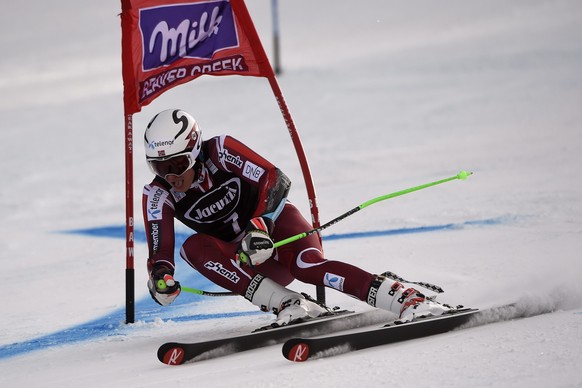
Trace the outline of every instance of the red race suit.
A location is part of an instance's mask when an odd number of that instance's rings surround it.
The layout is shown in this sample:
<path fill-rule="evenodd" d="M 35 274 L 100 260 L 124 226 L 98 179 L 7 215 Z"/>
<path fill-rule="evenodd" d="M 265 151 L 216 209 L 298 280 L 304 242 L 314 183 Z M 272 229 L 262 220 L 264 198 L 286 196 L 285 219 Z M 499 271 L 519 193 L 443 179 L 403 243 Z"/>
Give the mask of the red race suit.
<path fill-rule="evenodd" d="M 330 287 L 365 301 L 374 275 L 347 263 L 324 259 L 319 237 L 314 234 L 277 248 L 273 257 L 257 267 L 241 266 L 235 259 L 238 244 L 250 219 L 259 216 L 268 217 L 274 221 L 274 227 L 270 235 L 274 242 L 313 229 L 296 207 L 286 200 L 291 182 L 277 167 L 237 140 L 229 136 L 218 136 L 203 142 L 200 160 L 204 161 L 199 178 L 186 193 L 177 192 L 162 178 L 156 176 L 150 184 L 145 185 L 143 193 L 143 212 L 149 252 L 149 266 L 164 265 L 174 272 L 175 218 L 196 232 L 186 240 L 181 248 L 180 255 L 186 262 L 215 284 L 244 296 L 251 280 L 258 272 L 285 286 L 295 279 L 307 283 Z"/>

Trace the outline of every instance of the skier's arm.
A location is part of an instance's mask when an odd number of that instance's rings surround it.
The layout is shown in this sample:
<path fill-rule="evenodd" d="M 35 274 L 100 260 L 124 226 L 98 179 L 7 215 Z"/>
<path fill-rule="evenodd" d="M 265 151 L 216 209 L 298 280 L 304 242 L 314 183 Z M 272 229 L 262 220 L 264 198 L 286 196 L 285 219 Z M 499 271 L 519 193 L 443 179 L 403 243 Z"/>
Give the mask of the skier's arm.
<path fill-rule="evenodd" d="M 149 278 L 148 283 L 148 288 L 152 297 L 158 304 L 165 305 L 170 304 L 180 294 L 180 284 L 173 279 L 174 271 L 174 259 L 173 255 L 175 242 L 174 229 L 174 207 L 167 190 L 153 183 L 144 187 L 143 198 L 143 212 L 148 248 L 148 258 L 147 265 Z"/>

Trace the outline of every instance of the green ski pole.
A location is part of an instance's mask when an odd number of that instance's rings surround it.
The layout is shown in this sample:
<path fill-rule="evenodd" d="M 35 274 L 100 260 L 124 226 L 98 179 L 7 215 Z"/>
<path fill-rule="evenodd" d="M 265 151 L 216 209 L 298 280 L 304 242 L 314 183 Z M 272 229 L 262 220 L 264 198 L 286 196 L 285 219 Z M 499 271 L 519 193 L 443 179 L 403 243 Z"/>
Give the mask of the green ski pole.
<path fill-rule="evenodd" d="M 462 169 L 457 175 L 447 178 L 414 187 L 388 194 L 377 197 L 363 203 L 336 218 L 321 226 L 312 230 L 298 234 L 277 242 L 274 245 L 275 248 L 282 246 L 316 233 L 329 227 L 355 213 L 371 205 L 381 201 L 400 196 L 444 183 L 454 180 L 466 180 L 468 176 L 472 175 L 472 172 L 468 172 Z"/>
<path fill-rule="evenodd" d="M 200 295 L 207 296 L 229 296 L 238 295 L 237 293 L 233 292 L 213 292 L 196 289 L 188 287 L 181 286 L 182 291 Z"/>

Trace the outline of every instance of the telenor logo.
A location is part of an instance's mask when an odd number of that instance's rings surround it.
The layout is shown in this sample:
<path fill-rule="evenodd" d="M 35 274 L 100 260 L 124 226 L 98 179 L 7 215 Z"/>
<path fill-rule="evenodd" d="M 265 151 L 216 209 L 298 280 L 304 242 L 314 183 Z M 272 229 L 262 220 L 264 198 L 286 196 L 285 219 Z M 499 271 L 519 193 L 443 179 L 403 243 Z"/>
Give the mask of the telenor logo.
<path fill-rule="evenodd" d="M 146 71 L 169 65 L 179 59 L 187 57 L 192 58 L 211 59 L 213 54 L 224 49 L 238 46 L 238 40 L 230 2 L 223 0 L 191 4 L 168 5 L 140 10 L 139 23 L 143 41 L 143 70 Z"/>

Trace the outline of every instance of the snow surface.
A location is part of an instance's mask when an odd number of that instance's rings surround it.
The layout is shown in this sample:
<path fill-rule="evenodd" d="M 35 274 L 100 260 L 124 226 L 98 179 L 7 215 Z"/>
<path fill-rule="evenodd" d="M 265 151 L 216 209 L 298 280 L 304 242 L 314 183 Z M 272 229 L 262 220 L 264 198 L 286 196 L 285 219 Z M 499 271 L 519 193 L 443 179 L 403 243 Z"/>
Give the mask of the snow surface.
<path fill-rule="evenodd" d="M 462 168 L 476 173 L 466 181 L 456 181 L 373 205 L 325 231 L 327 256 L 344 260 L 374 272 L 390 270 L 406 278 L 437 283 L 445 288 L 441 301 L 484 308 L 518 300 L 529 313 L 551 310 L 555 312 L 298 364 L 287 362 L 276 346 L 179 367 L 164 366 L 155 358 L 158 345 L 169 340 L 195 341 L 240 333 L 265 324 L 270 318 L 239 297 L 205 298 L 183 293 L 175 305 L 162 310 L 150 300 L 145 287 L 146 246 L 141 239 L 136 245 L 137 324 L 124 325 L 124 154 L 119 1 L 37 0 L 3 3 L 0 18 L 0 129 L 2 134 L 2 171 L 0 241 L 3 279 L 0 333 L 0 386 L 45 387 L 118 387 L 185 386 L 242 387 L 351 386 L 454 387 L 582 387 L 582 258 L 582 179 L 577 175 L 582 165 L 582 3 L 576 0 L 464 1 L 281 1 L 283 75 L 278 78 L 302 138 L 316 184 L 322 221 L 326 221 L 373 197 L 454 175 Z M 301 172 L 285 126 L 266 80 L 242 77 L 205 77 L 168 92 L 135 116 L 135 208 L 139 219 L 141 187 L 152 177 L 142 161 L 141 134 L 147 121 L 159 110 L 179 106 L 197 116 L 206 137 L 230 132 L 279 165 L 294 181 L 291 198 L 308 217 L 308 207 Z M 252 0 L 248 5 L 267 51 L 271 52 L 270 1 Z M 182 265 L 176 276 L 187 287 L 220 290 Z M 334 291 L 327 291 L 328 303 L 362 311 L 369 307 Z M 293 282 L 292 288 L 313 293 L 313 286 Z M 107 237 L 95 236 L 102 227 Z"/>

